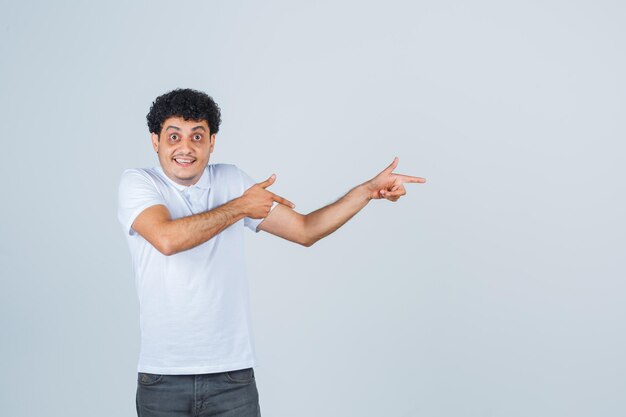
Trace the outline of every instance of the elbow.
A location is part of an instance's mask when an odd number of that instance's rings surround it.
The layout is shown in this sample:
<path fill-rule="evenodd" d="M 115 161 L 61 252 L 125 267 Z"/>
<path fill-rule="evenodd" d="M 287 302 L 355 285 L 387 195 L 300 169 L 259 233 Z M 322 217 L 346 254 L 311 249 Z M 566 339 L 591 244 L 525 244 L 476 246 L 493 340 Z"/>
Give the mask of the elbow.
<path fill-rule="evenodd" d="M 156 249 L 160 251 L 159 252 L 165 256 L 170 256 L 175 254 L 176 252 L 168 248 L 164 248 L 160 249 L 158 248 Z"/>
<path fill-rule="evenodd" d="M 316 237 L 311 229 L 307 225 L 307 216 L 302 216 L 302 224 L 301 228 L 299 232 L 299 236 L 298 243 L 305 247 L 310 247 L 322 237 Z"/>
<path fill-rule="evenodd" d="M 175 254 L 179 252 L 175 247 L 174 243 L 169 239 L 168 239 L 164 237 L 159 240 L 159 241 L 155 246 L 156 249 L 162 254 L 166 256 L 170 256 Z"/>
<path fill-rule="evenodd" d="M 320 239 L 310 238 L 312 237 L 306 237 L 308 238 L 304 238 L 299 242 L 302 246 L 306 247 L 310 247 Z"/>

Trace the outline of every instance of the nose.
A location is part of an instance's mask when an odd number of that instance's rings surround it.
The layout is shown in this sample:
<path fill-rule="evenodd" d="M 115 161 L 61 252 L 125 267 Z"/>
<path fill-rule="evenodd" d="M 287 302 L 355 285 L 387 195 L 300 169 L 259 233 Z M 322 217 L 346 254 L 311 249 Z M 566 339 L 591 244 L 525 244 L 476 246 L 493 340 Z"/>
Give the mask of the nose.
<path fill-rule="evenodd" d="M 180 141 L 179 151 L 187 154 L 190 153 L 191 153 L 192 148 L 191 139 L 187 138 L 185 138 Z"/>

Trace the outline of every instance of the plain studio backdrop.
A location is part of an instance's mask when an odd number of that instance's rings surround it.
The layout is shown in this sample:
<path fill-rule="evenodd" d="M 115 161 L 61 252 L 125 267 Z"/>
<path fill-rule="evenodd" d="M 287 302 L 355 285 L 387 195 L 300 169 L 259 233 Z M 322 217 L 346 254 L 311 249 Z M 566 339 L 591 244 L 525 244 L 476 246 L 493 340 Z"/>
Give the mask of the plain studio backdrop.
<path fill-rule="evenodd" d="M 123 169 L 157 165 L 144 117 L 156 96 L 178 87 L 196 88 L 211 94 L 222 108 L 223 122 L 211 162 L 235 163 L 259 182 L 276 172 L 278 181 L 269 189 L 293 201 L 304 214 L 338 199 L 352 187 L 371 178 L 399 156 L 398 172 L 428 178 L 425 184 L 407 184 L 408 194 L 397 202 L 373 201 L 340 230 L 307 249 L 267 234 L 246 232 L 247 265 L 258 363 L 255 369 L 264 417 L 420 416 L 556 417 L 626 416 L 626 314 L 625 221 L 626 7 L 621 1 L 288 1 L 3 2 L 1 16 L 1 97 L 2 164 L 0 320 L 0 415 L 5 416 L 134 416 L 139 334 L 138 307 L 128 247 L 116 216 L 118 182 Z"/>

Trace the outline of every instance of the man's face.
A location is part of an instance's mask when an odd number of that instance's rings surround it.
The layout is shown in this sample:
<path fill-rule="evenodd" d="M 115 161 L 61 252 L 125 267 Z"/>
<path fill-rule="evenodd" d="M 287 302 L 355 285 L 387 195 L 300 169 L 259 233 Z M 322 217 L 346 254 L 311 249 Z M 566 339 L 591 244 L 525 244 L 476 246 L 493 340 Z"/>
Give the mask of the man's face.
<path fill-rule="evenodd" d="M 209 126 L 205 120 L 201 121 L 184 120 L 180 117 L 170 117 L 164 121 L 160 135 L 152 134 L 152 140 L 153 148 L 157 151 L 161 167 L 167 176 L 177 183 L 187 186 L 195 184 L 201 177 L 209 161 L 210 155 L 213 151 L 216 134 L 210 134 Z"/>

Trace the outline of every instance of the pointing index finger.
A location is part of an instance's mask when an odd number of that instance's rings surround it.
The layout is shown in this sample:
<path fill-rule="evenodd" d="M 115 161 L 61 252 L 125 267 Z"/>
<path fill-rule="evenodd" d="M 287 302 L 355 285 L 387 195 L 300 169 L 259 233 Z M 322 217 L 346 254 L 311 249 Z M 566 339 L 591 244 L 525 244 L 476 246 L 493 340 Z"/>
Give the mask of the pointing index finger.
<path fill-rule="evenodd" d="M 295 208 L 295 204 L 294 204 L 288 200 L 273 193 L 271 193 L 272 195 L 273 200 L 290 208 Z"/>
<path fill-rule="evenodd" d="M 400 174 L 396 174 L 397 178 L 398 176 L 400 180 L 403 183 L 422 183 L 426 182 L 426 178 L 412 176 Z"/>

